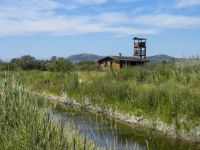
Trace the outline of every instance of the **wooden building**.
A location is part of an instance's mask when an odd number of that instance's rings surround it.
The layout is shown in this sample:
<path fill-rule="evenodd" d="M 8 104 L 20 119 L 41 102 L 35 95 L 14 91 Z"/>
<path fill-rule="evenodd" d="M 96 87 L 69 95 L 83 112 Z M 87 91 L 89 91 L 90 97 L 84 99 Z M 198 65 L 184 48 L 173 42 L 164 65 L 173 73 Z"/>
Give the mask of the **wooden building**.
<path fill-rule="evenodd" d="M 107 68 L 112 68 L 116 70 L 120 70 L 122 68 L 126 66 L 130 66 L 143 65 L 147 62 L 149 62 L 145 59 L 143 59 L 135 57 L 131 57 L 115 56 L 108 56 L 103 58 L 99 60 L 98 61 L 98 62 L 101 67 L 106 69 Z"/>
<path fill-rule="evenodd" d="M 106 69 L 107 68 L 111 68 L 116 70 L 120 70 L 122 68 L 126 66 L 130 66 L 143 65 L 149 61 L 146 58 L 146 39 L 142 38 L 135 37 L 134 39 L 133 37 L 134 43 L 134 55 L 132 56 L 126 57 L 121 55 L 123 54 L 119 53 L 119 56 L 108 56 L 103 58 L 99 60 L 98 59 L 98 63 L 102 68 Z"/>

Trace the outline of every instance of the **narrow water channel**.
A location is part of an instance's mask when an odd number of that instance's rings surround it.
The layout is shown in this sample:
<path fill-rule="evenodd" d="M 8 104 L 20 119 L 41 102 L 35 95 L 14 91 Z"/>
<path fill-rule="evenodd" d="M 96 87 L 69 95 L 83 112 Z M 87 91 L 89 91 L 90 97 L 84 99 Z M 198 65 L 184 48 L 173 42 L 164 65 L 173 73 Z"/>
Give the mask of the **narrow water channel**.
<path fill-rule="evenodd" d="M 86 132 L 87 134 L 89 139 L 94 141 L 94 143 L 98 146 L 100 146 L 106 148 L 111 147 L 112 149 L 119 150 L 147 150 L 147 145 L 146 140 L 147 135 L 145 131 L 142 131 L 138 129 L 134 129 L 131 127 L 125 124 L 123 124 L 107 118 L 101 115 L 94 114 L 84 110 L 67 107 L 63 109 L 63 108 L 58 105 L 56 109 L 52 111 L 52 115 L 55 119 L 61 123 L 63 123 L 67 126 L 71 125 L 72 124 L 80 130 L 80 134 L 84 136 Z M 151 142 L 157 150 L 197 150 L 200 148 L 197 145 L 177 140 L 171 139 L 157 135 L 153 135 L 153 139 Z"/>

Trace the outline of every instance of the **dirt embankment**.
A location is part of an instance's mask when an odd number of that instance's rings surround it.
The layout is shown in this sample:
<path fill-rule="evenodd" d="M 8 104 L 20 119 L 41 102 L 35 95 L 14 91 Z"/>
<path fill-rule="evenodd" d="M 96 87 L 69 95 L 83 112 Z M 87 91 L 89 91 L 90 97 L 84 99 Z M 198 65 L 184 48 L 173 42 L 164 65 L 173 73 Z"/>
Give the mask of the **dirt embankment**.
<path fill-rule="evenodd" d="M 39 95 L 42 96 L 46 99 L 52 102 L 58 102 L 64 105 L 70 105 L 68 106 L 83 108 L 87 110 L 92 112 L 99 113 L 106 116 L 106 117 L 111 118 L 130 125 L 133 126 L 142 128 L 146 128 L 150 126 L 151 123 L 152 125 L 152 119 L 150 119 L 142 117 L 133 116 L 114 111 L 113 111 L 110 109 L 103 109 L 97 106 L 95 106 L 91 105 L 88 101 L 85 101 L 84 104 L 79 103 L 75 100 L 70 98 L 65 95 L 59 96 L 42 94 L 43 95 Z M 189 131 L 181 130 L 179 130 L 177 131 L 175 126 L 174 125 L 170 125 L 162 121 L 154 121 L 153 124 L 154 124 L 153 128 L 158 132 L 170 138 L 172 138 L 189 141 L 189 142 L 200 143 L 200 126 L 198 126 Z"/>

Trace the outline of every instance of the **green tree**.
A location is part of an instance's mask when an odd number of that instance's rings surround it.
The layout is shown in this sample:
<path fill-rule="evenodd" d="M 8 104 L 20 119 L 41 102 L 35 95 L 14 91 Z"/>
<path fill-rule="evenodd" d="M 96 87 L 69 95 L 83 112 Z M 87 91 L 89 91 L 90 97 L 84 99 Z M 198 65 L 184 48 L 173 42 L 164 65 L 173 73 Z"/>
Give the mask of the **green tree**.
<path fill-rule="evenodd" d="M 35 70 L 46 71 L 47 70 L 47 66 L 48 60 L 36 60 L 35 63 Z"/>
<path fill-rule="evenodd" d="M 53 60 L 52 58 L 47 67 L 47 68 L 49 71 L 58 72 L 67 72 L 73 70 L 74 66 L 73 65 L 70 61 L 63 58 L 54 58 Z"/>
<path fill-rule="evenodd" d="M 18 58 L 13 58 L 9 63 L 9 70 L 21 70 L 20 59 Z"/>
<path fill-rule="evenodd" d="M 20 65 L 23 70 L 31 70 L 35 69 L 36 65 L 36 59 L 33 57 L 29 55 L 25 55 L 21 57 L 20 60 Z"/>
<path fill-rule="evenodd" d="M 76 64 L 76 69 L 82 71 L 95 71 L 100 70 L 100 69 L 99 65 L 95 62 L 91 61 L 82 61 L 84 62 L 80 62 Z"/>
<path fill-rule="evenodd" d="M 1 60 L 0 61 L 0 71 L 3 71 L 8 70 L 8 63 L 4 62 Z"/>
<path fill-rule="evenodd" d="M 48 61 L 44 60 L 37 60 L 36 58 L 29 55 L 25 55 L 19 58 L 15 58 L 10 61 L 9 66 L 10 70 L 20 70 L 18 69 L 27 70 L 39 70 L 43 71 L 47 70 L 47 65 Z"/>

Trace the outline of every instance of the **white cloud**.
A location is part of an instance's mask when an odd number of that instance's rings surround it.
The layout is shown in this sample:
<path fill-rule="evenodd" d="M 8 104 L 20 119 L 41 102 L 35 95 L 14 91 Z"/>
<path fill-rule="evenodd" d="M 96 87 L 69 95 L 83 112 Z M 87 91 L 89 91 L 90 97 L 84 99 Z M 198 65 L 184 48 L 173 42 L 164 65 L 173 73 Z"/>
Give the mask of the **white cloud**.
<path fill-rule="evenodd" d="M 73 0 L 76 2 L 82 4 L 87 4 L 85 5 L 92 4 L 102 4 L 108 1 L 109 0 Z"/>
<path fill-rule="evenodd" d="M 139 0 L 116 0 L 116 2 L 123 3 L 129 3 L 134 2 Z"/>
<path fill-rule="evenodd" d="M 181 8 L 186 8 L 195 6 L 200 5 L 200 0 L 176 0 L 176 7 Z"/>
<path fill-rule="evenodd" d="M 186 16 L 177 15 L 169 14 L 153 14 L 137 16 L 137 14 L 131 15 L 126 13 L 118 12 L 99 12 L 99 14 L 82 15 L 80 14 L 70 14 L 68 9 L 65 13 L 58 14 L 56 10 L 61 8 L 63 9 L 76 7 L 75 4 L 53 0 L 19 0 L 21 1 L 13 0 L 2 0 L 0 3 L 0 37 L 9 36 L 14 36 L 31 34 L 39 34 L 43 33 L 51 35 L 71 35 L 89 33 L 112 33 L 115 35 L 119 35 L 146 34 L 157 34 L 161 29 L 168 28 L 179 28 L 200 27 L 200 17 Z M 95 4 L 101 4 L 105 3 L 110 0 L 73 0 L 77 3 L 88 4 L 86 5 Z M 116 1 L 122 1 L 120 0 L 116 0 Z"/>
<path fill-rule="evenodd" d="M 111 2 L 116 3 L 114 2 L 121 3 L 129 3 L 134 2 L 139 0 L 73 0 L 73 2 L 86 5 L 96 5 L 103 4 L 107 2 Z"/>
<path fill-rule="evenodd" d="M 102 22 L 109 24 L 125 24 L 130 23 L 130 21 L 129 23 L 130 19 L 128 15 L 124 13 L 112 12 L 104 12 L 106 13 L 102 13 L 95 17 L 93 17 L 97 20 L 95 21 Z"/>
<path fill-rule="evenodd" d="M 7 36 L 14 36 L 32 34 L 38 34 L 43 33 L 53 35 L 67 35 L 89 33 L 96 33 L 101 32 L 112 33 L 116 35 L 146 34 L 156 34 L 158 30 L 152 29 L 146 29 L 137 28 L 132 25 L 128 27 L 122 24 L 127 24 L 129 20 L 129 16 L 123 13 L 113 12 L 109 12 L 101 13 L 94 15 L 71 15 L 67 14 L 63 15 L 58 15 L 54 9 L 65 8 L 67 4 L 60 3 L 53 0 L 46 0 L 42 1 L 38 0 L 30 0 L 28 1 L 24 0 L 18 1 L 12 0 L 8 0 L 3 3 L 0 7 L 0 28 L 4 30 L 0 30 L 0 37 Z M 106 0 L 88 0 L 88 2 L 102 3 Z M 76 0 L 79 1 L 86 2 L 86 0 Z"/>
<path fill-rule="evenodd" d="M 196 16 L 197 17 L 189 16 L 176 15 L 170 14 L 153 14 L 149 15 L 145 15 L 139 16 L 134 19 L 134 22 L 139 24 L 148 25 L 156 27 L 173 28 L 185 28 L 196 27 L 200 27 L 200 17 Z"/>
<path fill-rule="evenodd" d="M 120 25 L 113 27 L 113 24 L 106 21 L 100 21 L 96 18 L 94 18 L 90 16 L 86 16 L 68 17 L 64 16 L 66 17 L 50 17 L 46 19 L 28 20 L 17 20 L 1 19 L 0 22 L 0 28 L 4 30 L 0 30 L 0 36 L 6 36 L 34 34 L 43 33 L 47 33 L 51 35 L 70 35 L 88 33 L 97 33 L 104 32 L 113 33 L 117 35 L 121 35 L 142 34 L 156 34 L 157 32 L 156 30 L 152 29 L 139 29 L 131 27 L 120 26 Z M 92 21 L 95 19 L 97 21 Z"/>

